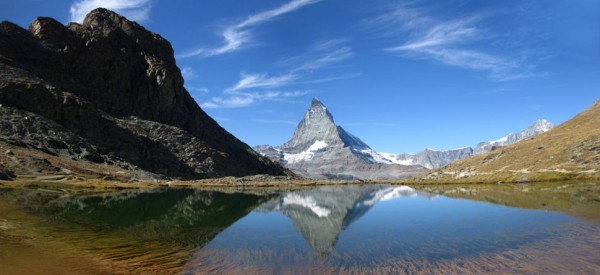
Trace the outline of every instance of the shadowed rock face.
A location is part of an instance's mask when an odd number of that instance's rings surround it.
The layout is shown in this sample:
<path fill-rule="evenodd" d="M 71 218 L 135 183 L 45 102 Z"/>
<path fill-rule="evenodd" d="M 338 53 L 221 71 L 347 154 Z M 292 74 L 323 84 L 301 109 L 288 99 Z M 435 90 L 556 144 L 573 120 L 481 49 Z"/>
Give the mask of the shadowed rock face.
<path fill-rule="evenodd" d="M 176 64 L 170 43 L 159 35 L 148 31 L 140 25 L 106 9 L 96 9 L 89 13 L 82 24 L 69 23 L 66 27 L 53 19 L 41 17 L 34 20 L 27 31 L 9 22 L 0 23 L 0 115 L 1 141 L 75 159 L 118 165 L 130 169 L 141 169 L 157 175 L 188 179 L 259 174 L 284 175 L 285 169 L 261 156 L 222 128 L 199 107 L 183 86 L 184 81 Z M 12 127 L 19 122 L 23 127 Z"/>

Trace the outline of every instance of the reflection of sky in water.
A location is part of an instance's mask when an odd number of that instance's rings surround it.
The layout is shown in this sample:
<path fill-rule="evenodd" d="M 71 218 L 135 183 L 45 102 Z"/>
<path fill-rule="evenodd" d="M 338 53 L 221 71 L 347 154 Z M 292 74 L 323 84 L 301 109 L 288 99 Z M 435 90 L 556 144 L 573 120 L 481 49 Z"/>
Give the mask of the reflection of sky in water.
<path fill-rule="evenodd" d="M 197 253 L 196 258 L 210 259 L 211 251 L 227 251 L 224 261 L 256 264 L 262 260 L 271 261 L 276 259 L 279 263 L 323 260 L 340 265 L 349 263 L 358 264 L 367 264 L 389 258 L 422 259 L 431 260 L 456 258 L 517 248 L 521 245 L 558 236 L 561 225 L 567 225 L 577 219 L 560 213 L 520 209 L 440 196 L 433 197 L 405 187 L 390 188 L 382 186 L 348 187 L 331 187 L 285 194 L 263 205 L 225 230 Z M 276 265 L 266 261 L 264 265 Z"/>
<path fill-rule="evenodd" d="M 186 272 L 245 273 L 300 273 L 304 274 L 341 272 L 393 273 L 397 271 L 431 273 L 475 273 L 491 271 L 543 273 L 579 270 L 589 273 L 600 269 L 600 228 L 595 224 L 557 212 L 529 210 L 433 195 L 404 186 L 354 185 L 321 187 L 315 189 L 281 193 L 230 193 L 193 189 L 130 190 L 104 193 L 60 194 L 38 190 L 15 189 L 0 194 L 0 206 L 11 201 L 18 202 L 29 212 L 51 218 L 49 222 L 43 217 L 40 222 L 57 241 L 63 239 L 81 244 L 85 249 L 118 264 L 130 265 L 133 274 L 167 268 L 174 273 Z M 572 198 L 562 196 L 563 211 L 575 208 Z M 597 210 L 596 201 L 578 206 L 590 211 Z M 540 196 L 540 204 L 549 199 L 560 198 L 554 193 Z"/>

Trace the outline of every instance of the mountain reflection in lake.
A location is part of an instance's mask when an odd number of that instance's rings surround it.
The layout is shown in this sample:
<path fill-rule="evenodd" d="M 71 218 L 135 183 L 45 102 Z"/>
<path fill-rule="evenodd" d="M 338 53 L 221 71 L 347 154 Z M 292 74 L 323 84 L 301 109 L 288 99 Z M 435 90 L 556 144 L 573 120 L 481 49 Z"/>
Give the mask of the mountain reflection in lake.
<path fill-rule="evenodd" d="M 419 272 L 550 272 L 600 273 L 600 232 L 598 223 L 556 212 L 520 209 L 420 192 L 406 186 L 364 185 L 327 187 L 280 193 L 262 191 L 229 193 L 191 189 L 172 189 L 79 194 L 57 191 L 29 190 L 5 190 L 0 193 L 0 220 L 6 225 L 0 224 L 0 241 L 17 223 L 20 228 L 32 227 L 30 235 L 41 234 L 49 235 L 69 245 L 66 249 L 81 250 L 109 266 L 124 272 L 248 273 Z M 7 252 L 0 248 L 0 267 L 11 266 Z"/>

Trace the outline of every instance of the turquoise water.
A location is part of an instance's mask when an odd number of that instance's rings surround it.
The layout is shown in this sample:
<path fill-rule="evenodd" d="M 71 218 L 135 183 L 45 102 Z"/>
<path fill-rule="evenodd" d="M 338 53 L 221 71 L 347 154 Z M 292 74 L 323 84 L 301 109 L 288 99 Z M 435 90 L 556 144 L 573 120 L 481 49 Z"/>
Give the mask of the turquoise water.
<path fill-rule="evenodd" d="M 437 195 L 418 191 L 406 186 L 367 185 L 355 186 L 324 187 L 292 192 L 223 192 L 191 189 L 172 189 L 75 194 L 34 190 L 7 190 L 0 195 L 3 202 L 22 206 L 21 210 L 28 215 L 36 232 L 50 235 L 72 245 L 72 249 L 85 251 L 128 272 L 159 271 L 185 273 L 223 272 L 228 273 L 319 273 L 348 272 L 368 273 L 457 272 L 600 272 L 600 231 L 597 223 L 558 212 L 517 208 Z"/>

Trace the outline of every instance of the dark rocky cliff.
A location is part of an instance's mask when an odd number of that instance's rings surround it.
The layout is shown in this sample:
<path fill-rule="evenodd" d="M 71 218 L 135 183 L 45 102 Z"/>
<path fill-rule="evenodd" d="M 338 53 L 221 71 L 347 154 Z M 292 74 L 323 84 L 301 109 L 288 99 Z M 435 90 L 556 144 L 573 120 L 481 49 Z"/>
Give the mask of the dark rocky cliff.
<path fill-rule="evenodd" d="M 65 26 L 53 19 L 41 17 L 34 20 L 27 31 L 11 22 L 0 22 L 0 141 L 62 157 L 95 163 L 105 163 L 129 169 L 140 169 L 157 175 L 187 179 L 258 174 L 283 175 L 286 171 L 278 165 L 261 156 L 222 128 L 199 107 L 183 86 L 184 81 L 176 64 L 170 43 L 159 35 L 151 32 L 138 24 L 106 9 L 96 9 L 89 13 L 82 24 L 70 23 Z"/>

